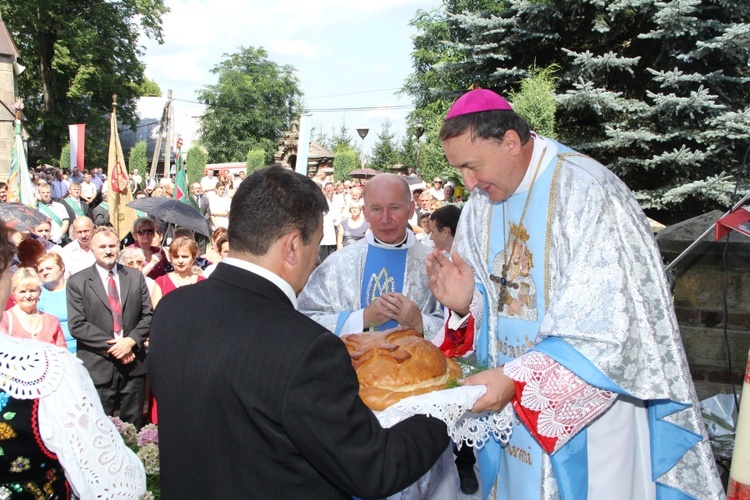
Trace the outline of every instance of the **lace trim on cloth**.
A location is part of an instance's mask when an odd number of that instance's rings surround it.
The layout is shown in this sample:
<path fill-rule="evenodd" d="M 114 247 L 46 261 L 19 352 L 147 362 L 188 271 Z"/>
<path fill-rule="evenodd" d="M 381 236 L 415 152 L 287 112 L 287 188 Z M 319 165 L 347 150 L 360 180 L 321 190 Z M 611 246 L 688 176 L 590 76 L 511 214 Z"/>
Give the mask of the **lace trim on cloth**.
<path fill-rule="evenodd" d="M 511 405 L 507 405 L 502 411 L 477 414 L 469 412 L 475 403 L 486 391 L 486 386 L 464 386 L 406 398 L 376 415 L 382 426 L 388 428 L 409 417 L 419 414 L 429 416 L 443 421 L 447 425 L 449 435 L 456 444 L 464 443 L 481 449 L 492 438 L 506 445 L 512 433 L 513 413 Z"/>
<path fill-rule="evenodd" d="M 102 411 L 97 411 L 98 395 L 92 390 L 87 390 L 85 395 L 77 402 L 71 405 L 71 411 L 67 412 L 63 421 L 69 446 L 76 451 L 75 456 L 79 468 L 89 485 L 90 491 L 96 493 L 99 498 L 127 498 L 136 499 L 140 497 L 144 473 L 137 458 L 127 450 L 121 437 L 116 428 Z"/>
<path fill-rule="evenodd" d="M 42 343 L 8 337 L 5 342 L 16 344 L 13 348 L 11 353 L 0 348 L 0 387 L 12 396 L 21 399 L 39 398 L 50 393 L 58 387 L 62 379 L 63 368 L 60 356 L 60 348 Z"/>
<path fill-rule="evenodd" d="M 589 385 L 572 372 L 546 355 L 534 350 L 504 365 L 504 373 L 516 382 L 516 397 L 513 402 L 516 411 L 546 452 L 553 453 L 566 444 L 572 437 L 613 404 L 618 394 Z"/>

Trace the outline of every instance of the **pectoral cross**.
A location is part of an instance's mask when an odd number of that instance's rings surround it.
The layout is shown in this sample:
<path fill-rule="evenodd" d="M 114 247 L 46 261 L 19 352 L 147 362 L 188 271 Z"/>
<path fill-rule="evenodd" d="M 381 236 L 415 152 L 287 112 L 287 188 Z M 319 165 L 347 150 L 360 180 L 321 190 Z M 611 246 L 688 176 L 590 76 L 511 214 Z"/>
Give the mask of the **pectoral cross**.
<path fill-rule="evenodd" d="M 508 280 L 507 275 L 508 275 L 509 265 L 506 263 L 502 265 L 501 277 L 493 274 L 490 275 L 491 282 L 492 281 L 499 284 L 500 288 L 498 292 L 498 299 L 497 308 L 498 312 L 503 312 L 505 306 L 511 303 L 512 298 L 507 290 L 510 288 L 515 289 L 519 289 L 519 284 L 512 281 Z"/>

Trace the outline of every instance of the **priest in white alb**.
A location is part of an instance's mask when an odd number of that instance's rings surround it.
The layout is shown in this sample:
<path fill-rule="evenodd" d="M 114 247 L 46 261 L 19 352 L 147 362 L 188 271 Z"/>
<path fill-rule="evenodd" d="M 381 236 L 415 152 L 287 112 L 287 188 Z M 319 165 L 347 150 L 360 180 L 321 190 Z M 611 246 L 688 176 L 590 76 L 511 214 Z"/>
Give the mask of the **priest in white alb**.
<path fill-rule="evenodd" d="M 299 310 L 336 334 L 358 333 L 371 329 L 383 330 L 399 326 L 414 328 L 430 340 L 443 325 L 442 309 L 430 292 L 425 265 L 430 249 L 417 241 L 412 231 L 408 229 L 408 220 L 415 210 L 407 181 L 403 177 L 392 174 L 380 174 L 367 182 L 364 189 L 364 215 L 371 228 L 364 239 L 333 253 L 314 271 L 299 298 Z"/>
<path fill-rule="evenodd" d="M 312 274 L 298 299 L 299 310 L 337 335 L 360 333 L 367 330 L 384 330 L 397 327 L 414 328 L 430 340 L 443 325 L 443 310 L 429 290 L 425 261 L 431 250 L 417 241 L 412 231 L 408 229 L 408 220 L 413 214 L 414 206 L 410 189 L 404 177 L 384 173 L 376 176 L 367 182 L 364 189 L 364 214 L 371 227 L 365 238 L 331 254 Z M 456 500 L 458 487 L 456 470 L 452 462 L 452 449 L 448 448 L 441 458 L 428 473 L 410 487 L 391 498 L 402 500 L 429 498 L 433 500 Z"/>

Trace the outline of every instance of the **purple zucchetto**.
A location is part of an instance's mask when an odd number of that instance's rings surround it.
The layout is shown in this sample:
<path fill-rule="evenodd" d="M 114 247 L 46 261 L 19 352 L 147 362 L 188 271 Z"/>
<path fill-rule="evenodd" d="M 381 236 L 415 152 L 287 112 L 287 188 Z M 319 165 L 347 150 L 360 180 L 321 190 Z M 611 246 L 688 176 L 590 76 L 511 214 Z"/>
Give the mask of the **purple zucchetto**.
<path fill-rule="evenodd" d="M 476 89 L 468 92 L 456 100 L 446 115 L 445 120 L 447 120 L 457 116 L 474 113 L 493 110 L 513 110 L 509 103 L 503 97 L 492 91 L 487 89 Z"/>

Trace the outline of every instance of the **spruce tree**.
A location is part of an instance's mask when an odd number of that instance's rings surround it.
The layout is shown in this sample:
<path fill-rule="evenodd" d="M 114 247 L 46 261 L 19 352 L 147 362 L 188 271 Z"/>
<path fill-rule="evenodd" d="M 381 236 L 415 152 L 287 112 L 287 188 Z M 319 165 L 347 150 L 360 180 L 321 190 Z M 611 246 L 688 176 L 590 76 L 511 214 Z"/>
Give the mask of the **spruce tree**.
<path fill-rule="evenodd" d="M 394 141 L 395 137 L 395 133 L 391 132 L 391 121 L 387 119 L 383 121 L 381 131 L 379 132 L 372 150 L 369 163 L 372 168 L 382 171 L 388 171 L 388 167 L 398 162 L 398 152 L 396 143 Z"/>
<path fill-rule="evenodd" d="M 677 0 L 663 3 L 650 0 L 540 0 L 504 2 L 497 12 L 464 5 L 462 11 L 448 5 L 441 21 L 447 26 L 457 26 L 439 43 L 432 41 L 432 46 L 443 46 L 447 55 L 431 65 L 419 67 L 412 78 L 424 78 L 423 87 L 410 87 L 440 99 L 452 91 L 459 95 L 465 88 L 439 87 L 452 82 L 474 80 L 478 85 L 507 95 L 516 92 L 533 67 L 559 66 L 555 80 L 557 108 L 556 129 L 560 141 L 599 160 L 621 177 L 635 193 L 643 207 L 666 221 L 681 220 L 717 207 L 726 207 L 734 184 L 730 181 L 750 139 L 750 2 L 743 0 Z"/>

